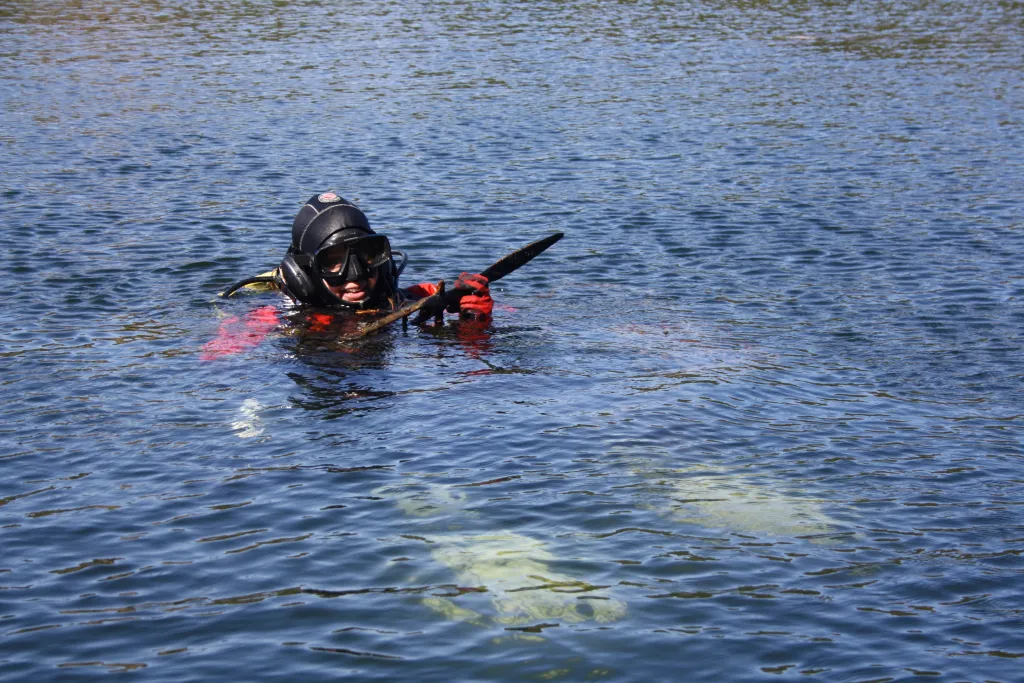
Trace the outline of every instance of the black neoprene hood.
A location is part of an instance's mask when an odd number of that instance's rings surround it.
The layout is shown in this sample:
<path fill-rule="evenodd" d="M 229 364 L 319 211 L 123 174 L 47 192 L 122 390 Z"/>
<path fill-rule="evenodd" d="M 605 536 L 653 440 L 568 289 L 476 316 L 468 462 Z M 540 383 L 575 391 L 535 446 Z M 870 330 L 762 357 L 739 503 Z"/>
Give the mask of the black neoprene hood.
<path fill-rule="evenodd" d="M 292 247 L 295 252 L 312 255 L 326 244 L 329 238 L 344 231 L 346 237 L 361 234 L 376 234 L 370 227 L 368 219 L 362 211 L 334 193 L 322 193 L 309 200 L 298 213 L 293 223 L 292 232 Z"/>

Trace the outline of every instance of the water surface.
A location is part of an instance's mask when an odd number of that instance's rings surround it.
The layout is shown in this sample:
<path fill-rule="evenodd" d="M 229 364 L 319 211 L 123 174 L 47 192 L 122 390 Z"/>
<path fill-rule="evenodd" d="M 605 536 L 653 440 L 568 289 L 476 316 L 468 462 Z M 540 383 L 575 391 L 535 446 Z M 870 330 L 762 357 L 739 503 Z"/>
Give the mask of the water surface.
<path fill-rule="evenodd" d="M 1024 266 L 1021 130 L 1024 15 L 1018 3 L 645 2 L 249 3 L 243 2 L 9 2 L 0 12 L 3 119 L 2 227 L 9 290 L 0 319 L 0 548 L 0 676 L 7 680 L 75 680 L 120 673 L 149 680 L 379 679 L 464 680 L 1018 680 L 1024 642 L 1022 494 Z M 484 335 L 457 327 L 399 329 L 353 345 L 280 333 L 234 356 L 203 361 L 202 349 L 226 320 L 281 301 L 272 294 L 216 299 L 223 287 L 280 261 L 293 215 L 308 196 L 330 188 L 355 201 L 410 259 L 405 285 L 481 269 L 508 251 L 557 229 L 567 238 L 495 287 L 496 317 Z"/>

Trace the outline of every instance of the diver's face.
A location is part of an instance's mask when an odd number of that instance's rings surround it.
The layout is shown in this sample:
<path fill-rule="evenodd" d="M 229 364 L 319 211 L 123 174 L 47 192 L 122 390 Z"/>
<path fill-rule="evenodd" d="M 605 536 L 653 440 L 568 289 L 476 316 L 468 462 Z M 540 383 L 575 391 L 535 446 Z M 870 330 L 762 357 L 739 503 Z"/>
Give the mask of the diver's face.
<path fill-rule="evenodd" d="M 376 288 L 381 271 L 379 266 L 391 258 L 386 237 L 373 237 L 352 241 L 324 249 L 316 255 L 316 260 L 324 285 L 332 294 L 348 304 L 360 304 L 369 299 Z"/>
<path fill-rule="evenodd" d="M 353 281 L 347 281 L 342 284 L 333 287 L 324 280 L 324 284 L 334 295 L 346 302 L 354 304 L 360 303 L 369 298 L 371 293 L 376 286 L 378 278 L 377 274 L 371 274 L 365 278 Z"/>

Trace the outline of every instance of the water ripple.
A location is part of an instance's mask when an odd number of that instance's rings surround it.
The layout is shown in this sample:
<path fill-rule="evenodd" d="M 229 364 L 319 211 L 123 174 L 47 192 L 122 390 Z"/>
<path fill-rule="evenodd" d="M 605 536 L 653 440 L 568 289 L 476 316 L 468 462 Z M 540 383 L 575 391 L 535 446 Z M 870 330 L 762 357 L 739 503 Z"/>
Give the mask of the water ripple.
<path fill-rule="evenodd" d="M 1022 336 L 1020 77 L 1024 17 L 1015 3 L 490 3 L 356 2 L 330 11 L 311 3 L 72 2 L 15 2 L 1 12 L 4 174 L 1 239 L 13 288 L 0 315 L 0 458 L 5 474 L 0 492 L 0 667 L 11 680 L 58 680 L 124 672 L 150 679 L 451 679 L 575 678 L 757 680 L 796 675 L 853 681 L 925 678 L 1015 680 L 1023 604 L 1014 589 L 1021 570 Z M 272 294 L 216 299 L 227 284 L 278 264 L 299 202 L 325 188 L 358 202 L 375 226 L 412 255 L 405 284 L 481 269 L 517 246 L 558 229 L 567 237 L 529 266 L 495 284 L 495 324 L 471 340 L 455 324 L 349 342 L 306 332 L 287 308 L 282 329 L 242 353 L 204 361 L 202 349 L 225 321 L 277 300 Z"/>

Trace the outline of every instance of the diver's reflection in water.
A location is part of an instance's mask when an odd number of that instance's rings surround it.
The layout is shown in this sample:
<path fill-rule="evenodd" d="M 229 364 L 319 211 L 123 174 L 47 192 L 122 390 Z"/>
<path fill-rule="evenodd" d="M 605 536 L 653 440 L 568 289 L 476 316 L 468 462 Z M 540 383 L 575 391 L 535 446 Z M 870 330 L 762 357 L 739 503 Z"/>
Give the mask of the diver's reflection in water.
<path fill-rule="evenodd" d="M 487 357 L 493 351 L 491 338 L 494 331 L 489 321 L 469 320 L 458 320 L 443 324 L 426 326 L 421 329 L 422 333 L 428 335 L 437 340 L 450 342 L 452 347 L 457 347 L 466 357 L 481 361 L 490 366 Z"/>
<path fill-rule="evenodd" d="M 346 372 L 335 370 L 326 370 L 318 375 L 305 375 L 298 373 L 288 373 L 288 377 L 293 380 L 303 393 L 290 399 L 294 406 L 323 414 L 324 418 L 331 419 L 339 417 L 358 411 L 362 412 L 386 408 L 371 403 L 395 396 L 398 392 L 375 390 L 347 380 Z"/>
<path fill-rule="evenodd" d="M 393 359 L 395 331 L 389 330 L 363 338 L 355 336 L 364 320 L 357 316 L 310 312 L 296 312 L 287 317 L 287 335 L 280 341 L 290 355 L 301 362 L 309 370 L 288 372 L 287 376 L 303 391 L 290 400 L 294 406 L 323 414 L 328 420 L 354 412 L 384 408 L 371 403 L 397 395 L 395 391 L 383 390 L 367 384 L 375 372 L 386 370 Z"/>
<path fill-rule="evenodd" d="M 287 318 L 286 334 L 281 341 L 286 351 L 310 371 L 288 371 L 288 375 L 302 391 L 301 395 L 291 399 L 294 406 L 322 413 L 328 418 L 336 418 L 357 411 L 377 410 L 387 407 L 388 403 L 379 401 L 423 388 L 404 386 L 396 391 L 380 387 L 395 385 L 387 371 L 395 359 L 396 344 L 416 344 L 406 336 L 425 335 L 440 342 L 432 352 L 441 355 L 455 353 L 482 363 L 487 367 L 467 374 L 489 374 L 496 371 L 486 357 L 492 351 L 491 336 L 493 331 L 489 323 L 475 320 L 459 320 L 403 330 L 401 323 L 394 323 L 392 327 L 366 337 L 357 337 L 361 326 L 373 318 L 315 312 L 295 312 Z M 443 383 L 447 378 L 438 375 L 437 380 Z"/>

